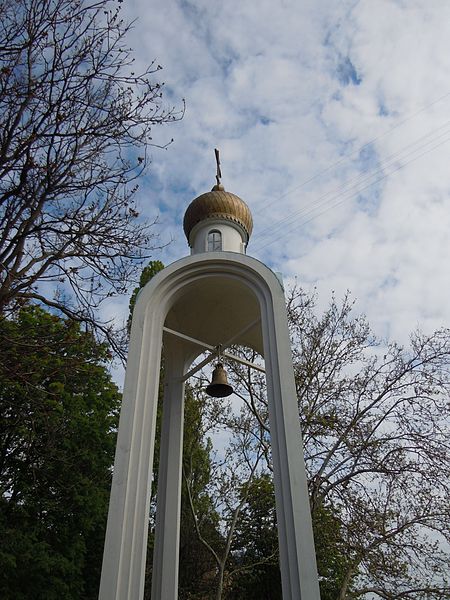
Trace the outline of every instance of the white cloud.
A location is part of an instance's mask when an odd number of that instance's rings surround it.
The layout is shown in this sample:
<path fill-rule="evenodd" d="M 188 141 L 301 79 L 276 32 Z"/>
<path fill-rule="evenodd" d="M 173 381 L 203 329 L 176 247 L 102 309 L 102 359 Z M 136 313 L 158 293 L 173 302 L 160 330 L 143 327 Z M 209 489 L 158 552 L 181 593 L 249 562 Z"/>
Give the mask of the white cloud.
<path fill-rule="evenodd" d="M 450 218 L 450 109 L 450 3 L 442 2 L 371 0 L 356 2 L 225 2 L 158 0 L 150 4 L 135 0 L 126 6 L 130 18 L 139 17 L 134 33 L 134 45 L 143 63 L 156 58 L 163 66 L 169 101 L 178 105 L 186 97 L 187 111 L 182 122 L 158 131 L 158 139 L 174 137 L 176 142 L 165 152 L 154 150 L 150 176 L 142 182 L 141 201 L 149 215 L 160 211 L 164 238 L 174 237 L 176 241 L 156 257 L 168 263 L 188 253 L 181 226 L 184 211 L 191 199 L 214 185 L 214 147 L 220 147 L 224 186 L 242 197 L 250 204 L 256 225 L 249 252 L 273 268 L 318 288 L 326 304 L 333 288 L 339 295 L 350 289 L 378 332 L 405 341 L 410 331 L 419 324 L 427 329 L 450 324 L 448 245 Z"/>

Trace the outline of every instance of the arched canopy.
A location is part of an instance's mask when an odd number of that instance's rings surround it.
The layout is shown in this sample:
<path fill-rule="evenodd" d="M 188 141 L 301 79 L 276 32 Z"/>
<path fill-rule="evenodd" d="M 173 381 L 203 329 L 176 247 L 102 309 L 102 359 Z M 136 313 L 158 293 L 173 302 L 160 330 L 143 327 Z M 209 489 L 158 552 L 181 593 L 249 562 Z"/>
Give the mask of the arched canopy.
<path fill-rule="evenodd" d="M 155 548 L 156 563 L 154 585 L 156 599 L 177 597 L 177 561 L 181 480 L 183 384 L 190 363 L 203 350 L 192 338 L 210 345 L 233 343 L 250 346 L 264 356 L 272 449 L 283 596 L 287 600 L 320 600 L 305 471 L 303 463 L 295 385 L 283 289 L 275 274 L 259 261 L 245 255 L 222 251 L 193 255 L 174 263 L 156 275 L 139 293 L 134 310 L 117 445 L 99 597 L 103 600 L 135 600 L 143 597 L 151 481 L 159 386 L 161 347 L 164 332 L 171 328 L 183 335 L 166 340 L 165 350 L 167 361 L 164 406 L 166 429 L 162 437 L 160 471 L 158 482 L 158 530 L 162 535 Z M 159 512 L 161 497 L 164 501 Z"/>
<path fill-rule="evenodd" d="M 261 324 L 262 311 L 270 310 L 274 302 L 274 297 L 284 299 L 282 287 L 275 275 L 264 265 L 253 258 L 232 253 L 219 252 L 201 256 L 192 256 L 178 261 L 155 276 L 140 293 L 137 300 L 134 319 L 143 327 L 146 313 L 150 311 L 155 315 L 154 308 L 157 303 L 161 322 L 160 326 L 165 326 L 180 333 L 213 346 L 227 343 L 230 339 L 236 344 L 244 345 L 252 348 L 264 357 L 264 345 Z M 200 347 L 185 340 L 184 346 L 191 359 L 202 352 Z"/>
<path fill-rule="evenodd" d="M 170 328 L 214 346 L 225 343 L 229 340 L 234 338 L 236 343 L 248 346 L 263 354 L 261 331 L 260 324 L 255 322 L 255 315 L 260 315 L 258 300 L 253 290 L 239 277 L 224 274 L 199 278 L 188 284 L 167 314 L 165 325 Z M 256 323 L 248 331 L 247 327 L 253 323 Z"/>

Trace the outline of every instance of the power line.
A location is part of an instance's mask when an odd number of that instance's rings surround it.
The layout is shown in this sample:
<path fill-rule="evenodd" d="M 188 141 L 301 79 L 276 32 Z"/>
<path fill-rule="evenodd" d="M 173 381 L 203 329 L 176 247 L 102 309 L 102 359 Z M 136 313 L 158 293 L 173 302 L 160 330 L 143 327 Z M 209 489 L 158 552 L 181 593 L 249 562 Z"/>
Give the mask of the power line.
<path fill-rule="evenodd" d="M 324 169 L 319 171 L 298 185 L 275 199 L 268 202 L 262 205 L 255 214 L 260 214 L 270 206 L 281 200 L 326 173 L 343 163 L 350 160 L 354 156 L 360 154 L 363 150 L 392 132 L 417 116 L 450 96 L 450 91 L 437 99 L 419 109 L 390 128 L 385 132 L 375 137 L 358 148 L 348 155 L 343 157 L 334 163 Z"/>
<path fill-rule="evenodd" d="M 287 238 L 295 226 L 297 228 L 302 227 L 323 214 L 328 210 L 341 204 L 351 197 L 355 196 L 361 192 L 405 167 L 407 165 L 413 162 L 424 155 L 450 141 L 450 136 L 444 140 L 414 157 L 393 169 L 388 173 L 384 174 L 377 179 L 369 183 L 355 193 L 345 196 L 332 205 L 325 208 L 320 212 L 312 216 L 299 224 L 295 223 L 285 229 L 283 233 L 284 238 Z M 259 251 L 269 246 L 277 240 L 275 237 L 273 240 L 257 246 L 253 250 Z"/>
<path fill-rule="evenodd" d="M 450 120 L 437 128 L 419 137 L 412 143 L 408 144 L 398 151 L 385 158 L 379 165 L 377 169 L 369 173 L 360 174 L 346 182 L 340 185 L 331 192 L 327 192 L 308 205 L 290 213 L 282 219 L 258 232 L 253 239 L 275 236 L 280 230 L 284 228 L 284 224 L 300 218 L 309 214 L 331 202 L 343 194 L 347 194 L 353 190 L 359 194 L 359 186 L 366 183 L 391 166 L 398 160 L 402 160 L 425 148 L 450 132 L 448 127 Z M 421 143 L 431 136 L 434 136 L 431 140 Z M 437 136 L 435 134 L 444 128 L 444 131 Z M 365 189 L 374 183 L 373 182 L 363 188 Z"/>

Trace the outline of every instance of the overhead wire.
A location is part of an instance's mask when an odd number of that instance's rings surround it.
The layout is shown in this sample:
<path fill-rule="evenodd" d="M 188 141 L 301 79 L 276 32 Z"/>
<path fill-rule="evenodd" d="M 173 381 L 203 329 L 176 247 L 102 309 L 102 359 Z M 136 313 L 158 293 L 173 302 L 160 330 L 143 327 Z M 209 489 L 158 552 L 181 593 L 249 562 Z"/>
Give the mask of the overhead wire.
<path fill-rule="evenodd" d="M 268 236 L 272 237 L 284 228 L 285 223 L 287 223 L 307 215 L 333 201 L 342 194 L 347 194 L 353 190 L 355 194 L 360 192 L 359 186 L 372 179 L 396 162 L 404 159 L 430 145 L 450 132 L 450 119 L 435 129 L 421 136 L 411 143 L 390 155 L 378 164 L 377 169 L 360 174 L 343 183 L 331 191 L 325 193 L 308 205 L 292 212 L 276 222 L 256 233 L 253 237 L 254 240 Z M 445 127 L 445 130 L 437 136 L 434 135 Z M 361 189 L 366 189 L 375 182 L 373 182 Z M 425 140 L 431 136 L 435 136 L 429 140 L 421 144 Z"/>
<path fill-rule="evenodd" d="M 422 157 L 424 155 L 432 151 L 450 141 L 450 136 L 427 150 L 426 150 L 421 153 L 393 169 L 389 172 L 382 175 L 376 180 L 372 181 L 362 188 L 357 191 L 359 192 L 353 192 L 345 195 L 332 205 L 325 208 L 320 212 L 312 216 L 308 219 L 300 223 L 293 223 L 284 230 L 283 233 L 284 238 L 288 237 L 294 228 L 302 227 L 329 210 L 329 209 L 334 208 L 347 200 L 351 197 L 356 195 L 375 184 L 403 168 L 407 165 Z M 256 246 L 253 250 L 256 251 L 262 250 L 274 243 L 279 238 L 275 238 L 270 241 Z"/>
<path fill-rule="evenodd" d="M 272 200 L 264 204 L 257 210 L 255 214 L 259 214 L 270 206 L 272 205 L 318 178 L 341 164 L 350 160 L 353 156 L 358 155 L 365 149 L 371 146 L 372 144 L 381 139 L 417 116 L 450 96 L 450 91 L 419 109 L 406 117 L 388 129 L 385 133 L 380 134 L 356 149 L 348 155 L 344 156 L 324 169 L 319 171 L 298 185 Z"/>

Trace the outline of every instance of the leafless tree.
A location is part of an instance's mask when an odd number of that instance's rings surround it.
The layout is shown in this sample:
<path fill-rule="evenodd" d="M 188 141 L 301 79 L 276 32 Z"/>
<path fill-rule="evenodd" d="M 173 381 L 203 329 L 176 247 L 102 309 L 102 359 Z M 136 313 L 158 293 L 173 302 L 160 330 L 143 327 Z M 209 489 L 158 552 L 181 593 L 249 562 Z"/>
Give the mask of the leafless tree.
<path fill-rule="evenodd" d="M 319 316 L 314 297 L 295 287 L 289 294 L 287 307 L 291 334 L 295 375 L 313 519 L 319 528 L 322 506 L 333 507 L 334 514 L 339 515 L 345 559 L 345 571 L 340 578 L 340 589 L 336 591 L 336 600 L 352 598 L 427 600 L 449 598 L 450 530 L 450 460 L 449 452 L 450 330 L 442 329 L 428 336 L 415 331 L 409 349 L 375 339 L 364 316 L 355 316 L 353 305 L 348 295 L 340 305 L 334 298 L 323 315 Z M 261 427 L 269 431 L 267 403 L 264 378 L 259 373 L 235 364 L 230 369 L 230 380 L 246 402 L 247 409 L 255 415 Z M 255 352 L 244 352 L 243 357 L 255 361 Z M 266 448 L 267 464 L 270 470 L 270 450 Z"/>
<path fill-rule="evenodd" d="M 142 72 L 134 72 L 132 50 L 127 46 L 131 26 L 123 22 L 117 5 L 109 0 L 0 0 L 0 315 L 12 311 L 23 302 L 37 301 L 58 309 L 72 318 L 96 324 L 96 307 L 107 297 L 125 290 L 156 243 L 153 225 L 140 217 L 133 199 L 137 177 L 143 173 L 148 161 L 147 152 L 153 127 L 180 118 L 183 113 L 162 107 L 162 85 L 155 77 L 161 66 L 153 64 Z M 103 323 L 103 333 L 109 335 L 109 327 Z"/>
<path fill-rule="evenodd" d="M 393 343 L 383 343 L 374 337 L 364 317 L 354 317 L 349 296 L 340 305 L 333 299 L 328 310 L 319 318 L 316 313 L 314 298 L 295 288 L 290 295 L 288 305 L 300 415 L 304 438 L 305 456 L 309 478 L 312 509 L 326 501 L 332 504 L 341 516 L 347 549 L 348 566 L 338 599 L 362 597 L 385 599 L 426 599 L 449 598 L 450 496 L 449 416 L 450 378 L 450 330 L 442 329 L 428 336 L 417 332 L 412 335 L 409 349 Z"/>
<path fill-rule="evenodd" d="M 342 557 L 337 571 L 329 563 L 332 585 L 325 597 L 337 600 L 363 598 L 373 600 L 434 600 L 450 598 L 449 566 L 450 562 L 450 410 L 450 330 L 442 329 L 431 334 L 413 333 L 408 347 L 379 340 L 372 333 L 364 316 L 357 316 L 349 295 L 340 304 L 333 298 L 327 310 L 319 315 L 315 297 L 297 288 L 290 291 L 287 304 L 292 343 L 294 369 L 313 519 L 316 529 L 321 527 L 322 515 L 332 513 L 340 523 L 333 531 L 340 538 L 328 554 Z M 271 470 L 270 432 L 264 375 L 232 361 L 227 365 L 230 383 L 242 399 L 242 412 L 233 419 L 233 411 L 213 416 L 217 422 L 221 420 L 242 439 L 252 439 L 255 445 L 249 457 L 258 457 L 258 468 Z M 225 464 L 219 470 L 243 460 L 242 446 L 228 447 Z M 218 498 L 232 495 L 229 488 L 220 489 L 221 476 L 220 472 L 212 478 L 218 488 L 214 493 Z M 234 348 L 233 352 L 252 362 L 259 360 L 252 350 Z M 228 476 L 226 484 L 240 486 Z M 229 528 L 228 535 L 234 535 L 236 530 Z M 321 562 L 327 561 L 327 556 L 319 556 Z"/>

